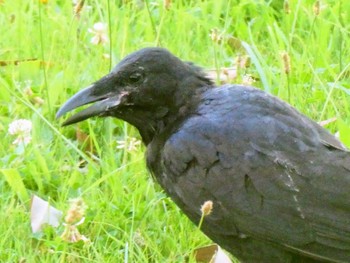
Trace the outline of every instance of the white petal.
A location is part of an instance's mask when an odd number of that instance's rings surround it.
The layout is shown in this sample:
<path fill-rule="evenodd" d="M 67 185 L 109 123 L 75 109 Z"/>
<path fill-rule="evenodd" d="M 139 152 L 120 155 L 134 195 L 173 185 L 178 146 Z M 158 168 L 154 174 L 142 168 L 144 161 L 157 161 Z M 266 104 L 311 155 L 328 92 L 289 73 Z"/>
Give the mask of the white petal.
<path fill-rule="evenodd" d="M 61 222 L 59 222 L 63 214 L 60 210 L 58 210 L 50 205 L 48 202 L 42 199 L 35 195 L 32 197 L 31 206 L 31 222 L 32 232 L 35 233 L 42 231 L 42 227 L 45 223 L 54 227 L 58 227 L 60 223 Z"/>

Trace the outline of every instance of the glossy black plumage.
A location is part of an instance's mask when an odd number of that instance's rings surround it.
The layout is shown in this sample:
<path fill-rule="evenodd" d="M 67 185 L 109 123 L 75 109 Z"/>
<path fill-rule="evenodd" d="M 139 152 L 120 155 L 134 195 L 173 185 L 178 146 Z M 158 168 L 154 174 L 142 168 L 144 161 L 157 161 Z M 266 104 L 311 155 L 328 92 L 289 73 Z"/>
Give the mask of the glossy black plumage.
<path fill-rule="evenodd" d="M 147 149 L 147 166 L 164 190 L 193 222 L 198 223 L 200 216 L 200 207 L 206 200 L 212 200 L 214 204 L 213 212 L 205 218 L 202 229 L 213 240 L 244 262 L 350 262 L 350 153 L 334 136 L 281 100 L 255 88 L 235 85 L 216 86 L 195 66 L 190 63 L 183 62 L 163 48 L 147 48 L 133 53 L 120 62 L 111 73 L 71 98 L 58 112 L 58 117 L 79 106 L 94 102 L 92 106 L 69 118 L 64 125 L 70 124 L 95 116 L 113 116 L 129 122 L 139 130 Z"/>

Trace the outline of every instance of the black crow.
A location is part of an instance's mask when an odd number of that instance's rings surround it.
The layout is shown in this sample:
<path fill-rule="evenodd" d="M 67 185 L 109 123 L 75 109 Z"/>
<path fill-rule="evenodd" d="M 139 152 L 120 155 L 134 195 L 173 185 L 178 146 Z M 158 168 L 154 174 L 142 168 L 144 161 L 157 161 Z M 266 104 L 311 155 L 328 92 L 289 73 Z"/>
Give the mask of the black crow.
<path fill-rule="evenodd" d="M 191 220 L 198 225 L 201 215 L 200 207 L 207 200 L 213 201 L 213 212 L 205 218 L 202 228 L 205 234 L 243 262 L 285 263 L 290 262 L 350 262 L 350 153 L 333 135 L 283 101 L 256 88 L 237 85 L 215 86 L 197 66 L 179 59 L 163 48 L 145 48 L 127 56 L 107 75 L 68 100 L 57 113 L 57 118 L 81 105 L 94 104 L 70 117 L 62 125 L 69 125 L 94 116 L 111 116 L 124 120 L 137 128 L 147 149 L 147 166 L 163 189 Z"/>

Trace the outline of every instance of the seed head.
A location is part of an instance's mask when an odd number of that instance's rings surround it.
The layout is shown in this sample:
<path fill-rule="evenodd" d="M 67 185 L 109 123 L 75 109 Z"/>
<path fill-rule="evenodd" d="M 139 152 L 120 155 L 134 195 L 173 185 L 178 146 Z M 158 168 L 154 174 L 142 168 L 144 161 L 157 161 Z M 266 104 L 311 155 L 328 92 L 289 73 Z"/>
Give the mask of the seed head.
<path fill-rule="evenodd" d="M 163 3 L 165 9 L 168 10 L 170 9 L 171 4 L 171 0 L 164 0 Z"/>
<path fill-rule="evenodd" d="M 286 52 L 282 52 L 281 55 L 283 62 L 284 70 L 285 74 L 289 75 L 291 71 L 291 67 L 290 58 L 289 54 Z"/>
<path fill-rule="evenodd" d="M 80 198 L 70 199 L 70 205 L 69 209 L 65 218 L 65 222 L 68 224 L 73 224 L 79 222 L 84 217 L 86 208 L 87 208 L 83 200 L 83 199 Z"/>
<path fill-rule="evenodd" d="M 313 10 L 314 13 L 316 17 L 317 16 L 320 14 L 320 10 L 321 8 L 320 1 L 318 0 L 314 3 Z"/>
<path fill-rule="evenodd" d="M 85 0 L 81 0 L 77 2 L 74 7 L 73 11 L 75 15 L 79 18 L 85 2 Z"/>
<path fill-rule="evenodd" d="M 201 205 L 201 210 L 202 216 L 207 216 L 211 214 L 213 207 L 213 202 L 210 200 L 207 201 L 206 200 L 202 206 Z"/>
<path fill-rule="evenodd" d="M 213 42 L 220 44 L 222 42 L 222 38 L 223 38 L 221 34 L 219 32 L 217 28 L 213 28 L 211 31 L 210 36 Z"/>
<path fill-rule="evenodd" d="M 284 2 L 284 6 L 283 4 L 284 11 L 286 14 L 290 14 L 291 12 L 289 2 L 290 1 L 286 0 Z"/>

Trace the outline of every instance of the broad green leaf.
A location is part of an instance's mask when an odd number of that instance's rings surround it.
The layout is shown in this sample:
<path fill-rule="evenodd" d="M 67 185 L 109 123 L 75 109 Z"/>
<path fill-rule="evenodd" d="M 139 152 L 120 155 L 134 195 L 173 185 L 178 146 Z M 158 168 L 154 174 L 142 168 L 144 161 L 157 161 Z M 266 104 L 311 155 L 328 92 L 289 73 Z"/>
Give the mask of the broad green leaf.
<path fill-rule="evenodd" d="M 22 202 L 25 202 L 29 200 L 30 198 L 24 184 L 22 179 L 17 169 L 0 169 L 1 173 L 4 175 L 7 182 L 12 189 L 18 196 L 20 198 Z"/>
<path fill-rule="evenodd" d="M 343 144 L 344 143 L 346 146 L 350 147 L 350 126 L 348 125 L 344 122 L 340 120 L 336 121 L 338 122 L 339 136 L 339 138 Z"/>

